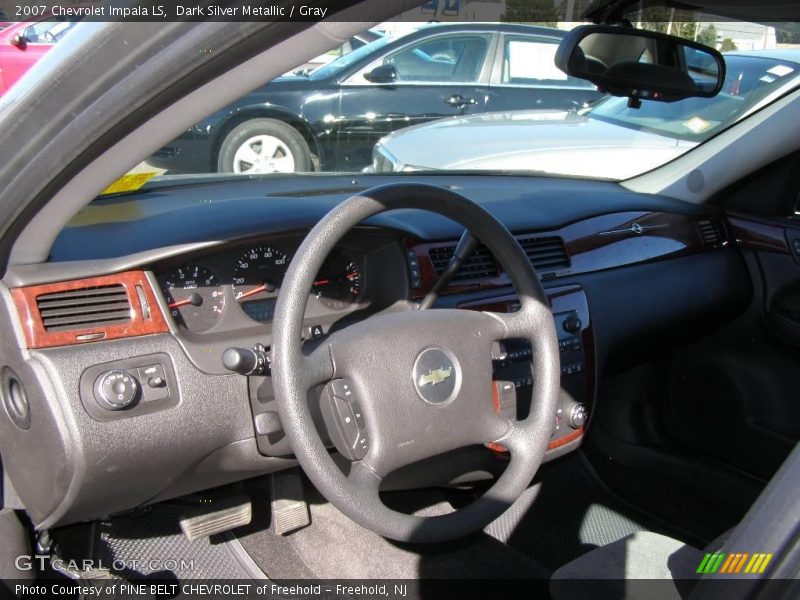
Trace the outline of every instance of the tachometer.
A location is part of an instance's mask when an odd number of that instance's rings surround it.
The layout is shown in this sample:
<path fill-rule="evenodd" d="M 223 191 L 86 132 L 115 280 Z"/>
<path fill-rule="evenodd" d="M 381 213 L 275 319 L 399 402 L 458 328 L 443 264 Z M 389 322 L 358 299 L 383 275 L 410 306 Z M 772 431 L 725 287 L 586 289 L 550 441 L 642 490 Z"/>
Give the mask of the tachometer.
<path fill-rule="evenodd" d="M 225 303 L 225 296 L 216 276 L 206 268 L 196 265 L 184 265 L 160 277 L 161 287 L 171 313 L 176 322 L 191 331 L 199 332 L 207 330 L 215 325 L 221 316 Z"/>
<path fill-rule="evenodd" d="M 283 252 L 270 246 L 258 246 L 248 250 L 235 264 L 233 279 L 233 285 L 234 295 L 246 314 L 257 321 L 266 321 L 272 319 L 278 290 L 288 267 L 288 258 Z"/>
<path fill-rule="evenodd" d="M 362 287 L 362 277 L 361 270 L 357 263 L 341 255 L 336 255 L 327 261 L 313 285 L 313 292 L 319 298 L 321 302 L 334 309 L 341 309 L 359 299 Z"/>

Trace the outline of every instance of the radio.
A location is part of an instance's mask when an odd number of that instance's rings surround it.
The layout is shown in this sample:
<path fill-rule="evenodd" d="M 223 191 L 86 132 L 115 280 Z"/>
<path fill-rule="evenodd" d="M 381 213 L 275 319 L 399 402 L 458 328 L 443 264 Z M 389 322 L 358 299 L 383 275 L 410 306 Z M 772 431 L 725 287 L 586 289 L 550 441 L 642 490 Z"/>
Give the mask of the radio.
<path fill-rule="evenodd" d="M 594 395 L 594 362 L 593 347 L 594 343 L 586 296 L 580 286 L 567 286 L 546 290 L 552 308 L 559 344 L 561 371 L 561 395 L 551 437 L 550 449 L 555 449 L 580 438 L 588 420 Z M 529 341 L 522 339 L 509 339 L 499 344 L 493 356 L 494 400 L 496 409 L 512 418 L 524 419 L 530 410 L 532 386 L 536 374 L 531 371 L 532 348 Z M 514 295 L 463 304 L 460 308 L 509 312 L 519 309 L 519 302 Z"/>

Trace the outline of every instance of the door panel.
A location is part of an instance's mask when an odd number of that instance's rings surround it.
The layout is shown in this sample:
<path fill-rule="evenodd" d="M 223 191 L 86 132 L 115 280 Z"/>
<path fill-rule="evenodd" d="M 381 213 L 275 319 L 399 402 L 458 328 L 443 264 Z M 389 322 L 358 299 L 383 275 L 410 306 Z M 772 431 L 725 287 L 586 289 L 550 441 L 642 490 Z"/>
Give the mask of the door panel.
<path fill-rule="evenodd" d="M 715 458 L 765 480 L 769 479 L 800 438 L 800 281 L 800 263 L 790 241 L 800 237 L 800 230 L 787 221 L 754 219 L 737 215 L 729 219 L 728 228 L 732 238 L 741 249 L 753 281 L 753 298 L 751 308 L 730 326 L 681 353 L 673 364 L 670 395 L 676 429 L 687 444 Z"/>
<path fill-rule="evenodd" d="M 735 217 L 729 220 L 740 246 L 754 250 L 763 279 L 764 291 L 764 314 L 767 325 L 779 337 L 791 344 L 800 347 L 800 225 L 787 220 L 755 220 Z"/>
<path fill-rule="evenodd" d="M 370 163 L 373 145 L 383 136 L 395 130 L 442 118 L 479 113 L 485 110 L 489 58 L 493 55 L 494 35 L 490 33 L 471 32 L 434 36 L 395 51 L 372 63 L 368 68 L 352 77 L 340 87 L 340 115 L 335 124 L 337 169 L 360 169 Z M 380 65 L 392 65 L 397 72 L 397 82 L 393 84 L 373 84 L 366 80 L 364 73 Z"/>

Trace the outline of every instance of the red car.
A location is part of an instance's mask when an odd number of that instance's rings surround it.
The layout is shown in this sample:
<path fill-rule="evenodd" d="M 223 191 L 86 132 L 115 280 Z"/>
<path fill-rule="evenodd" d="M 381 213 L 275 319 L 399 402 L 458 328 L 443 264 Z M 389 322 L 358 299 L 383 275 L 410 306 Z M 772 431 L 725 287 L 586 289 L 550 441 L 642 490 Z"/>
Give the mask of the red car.
<path fill-rule="evenodd" d="M 69 32 L 76 23 L 62 20 L 54 17 L 37 21 L 14 23 L 0 31 L 0 94 L 4 94 L 14 83 Z"/>

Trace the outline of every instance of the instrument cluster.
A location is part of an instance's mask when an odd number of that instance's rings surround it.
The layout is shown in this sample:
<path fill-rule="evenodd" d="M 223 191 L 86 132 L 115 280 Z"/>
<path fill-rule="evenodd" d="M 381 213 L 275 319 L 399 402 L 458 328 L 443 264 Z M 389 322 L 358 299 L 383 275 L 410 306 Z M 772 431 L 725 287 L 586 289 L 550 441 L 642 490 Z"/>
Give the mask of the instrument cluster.
<path fill-rule="evenodd" d="M 206 332 L 214 329 L 226 314 L 235 311 L 234 317 L 245 317 L 255 322 L 263 323 L 273 320 L 278 294 L 295 248 L 294 244 L 257 243 L 235 250 L 231 250 L 186 262 L 164 270 L 156 276 L 171 316 L 179 327 L 194 333 Z M 327 259 L 309 291 L 309 304 L 318 312 L 339 312 L 358 308 L 364 299 L 364 263 L 366 259 L 363 254 L 345 249 L 336 249 Z"/>

